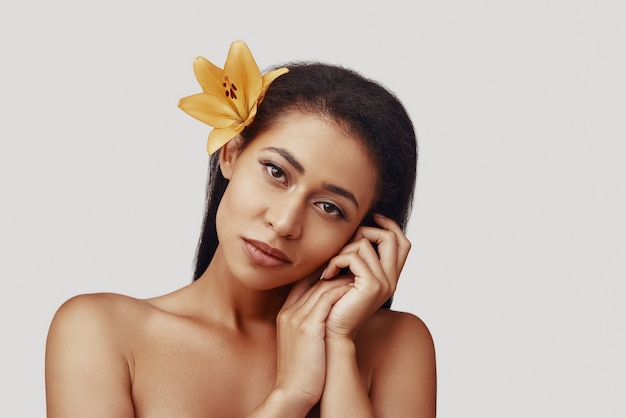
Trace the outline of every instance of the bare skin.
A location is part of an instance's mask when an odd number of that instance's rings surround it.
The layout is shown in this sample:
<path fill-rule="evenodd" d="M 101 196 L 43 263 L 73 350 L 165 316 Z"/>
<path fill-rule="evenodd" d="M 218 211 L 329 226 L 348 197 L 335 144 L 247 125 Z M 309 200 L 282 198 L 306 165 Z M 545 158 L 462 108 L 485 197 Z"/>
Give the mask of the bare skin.
<path fill-rule="evenodd" d="M 222 173 L 231 180 L 216 219 L 221 243 L 207 271 L 195 282 L 169 294 L 144 301 L 116 294 L 81 295 L 69 300 L 57 312 L 49 332 L 46 359 L 48 417 L 185 417 L 306 416 L 309 412 L 323 416 L 434 417 L 436 392 L 435 359 L 432 339 L 425 324 L 412 314 L 377 309 L 394 291 L 411 244 L 392 220 L 376 216 L 378 228 L 358 226 L 374 198 L 371 186 L 375 180 L 371 159 L 358 142 L 332 123 L 317 117 L 297 114 L 250 143 L 242 152 L 232 140 L 222 152 Z M 350 267 L 351 277 L 338 277 L 339 268 Z M 341 159 L 350 154 L 350 165 Z"/>

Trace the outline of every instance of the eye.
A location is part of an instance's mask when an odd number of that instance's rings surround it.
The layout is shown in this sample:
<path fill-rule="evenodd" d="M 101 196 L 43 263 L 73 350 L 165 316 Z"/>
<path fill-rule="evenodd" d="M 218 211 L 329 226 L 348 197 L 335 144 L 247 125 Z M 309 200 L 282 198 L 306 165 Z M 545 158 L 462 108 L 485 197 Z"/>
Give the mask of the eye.
<path fill-rule="evenodd" d="M 324 213 L 344 219 L 345 218 L 345 214 L 344 213 L 339 207 L 334 204 L 327 202 L 319 202 L 315 204 L 324 212 Z"/>
<path fill-rule="evenodd" d="M 280 182 L 285 183 L 287 182 L 286 174 L 285 173 L 283 169 L 282 169 L 278 166 L 270 162 L 262 162 L 262 163 L 265 167 L 265 169 L 269 176 L 274 179 Z"/>

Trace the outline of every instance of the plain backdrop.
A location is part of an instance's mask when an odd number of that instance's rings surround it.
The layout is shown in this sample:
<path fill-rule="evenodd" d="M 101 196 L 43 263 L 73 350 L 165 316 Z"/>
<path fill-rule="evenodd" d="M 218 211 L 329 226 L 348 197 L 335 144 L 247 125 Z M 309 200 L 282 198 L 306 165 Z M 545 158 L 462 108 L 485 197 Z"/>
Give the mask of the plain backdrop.
<path fill-rule="evenodd" d="M 413 119 L 419 137 L 420 159 L 414 212 L 407 233 L 414 247 L 401 279 L 394 307 L 420 316 L 431 329 L 438 353 L 439 417 L 626 417 L 626 237 L 626 9 L 622 0 L 432 1 L 175 1 L 4 1 L 0 7 L 0 320 L 2 340 L 0 362 L 0 417 L 45 417 L 44 352 L 47 330 L 55 310 L 68 298 L 78 293 L 110 291 L 142 298 L 165 293 L 189 283 L 204 201 L 207 127 L 177 109 L 177 99 L 199 91 L 191 66 L 198 54 L 222 66 L 231 41 L 246 40 L 261 67 L 296 59 L 312 59 L 345 65 L 383 83 L 402 99 Z"/>

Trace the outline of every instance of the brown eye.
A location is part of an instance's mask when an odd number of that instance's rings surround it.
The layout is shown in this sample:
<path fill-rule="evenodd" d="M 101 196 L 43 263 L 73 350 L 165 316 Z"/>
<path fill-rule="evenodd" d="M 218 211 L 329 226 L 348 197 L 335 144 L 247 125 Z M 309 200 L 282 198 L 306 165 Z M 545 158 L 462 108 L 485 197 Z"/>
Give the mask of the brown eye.
<path fill-rule="evenodd" d="M 279 178 L 282 177 L 282 173 L 281 170 L 275 167 L 268 167 L 268 171 L 269 171 L 271 176 L 275 178 Z"/>
<path fill-rule="evenodd" d="M 341 209 L 335 205 L 331 203 L 327 202 L 320 202 L 316 204 L 323 212 L 329 215 L 336 216 L 341 218 L 345 218 L 345 215 Z"/>
<path fill-rule="evenodd" d="M 268 162 L 264 162 L 262 163 L 265 167 L 266 171 L 271 178 L 279 181 L 283 183 L 287 181 L 286 175 L 283 169 L 282 169 L 278 166 L 272 163 Z"/>

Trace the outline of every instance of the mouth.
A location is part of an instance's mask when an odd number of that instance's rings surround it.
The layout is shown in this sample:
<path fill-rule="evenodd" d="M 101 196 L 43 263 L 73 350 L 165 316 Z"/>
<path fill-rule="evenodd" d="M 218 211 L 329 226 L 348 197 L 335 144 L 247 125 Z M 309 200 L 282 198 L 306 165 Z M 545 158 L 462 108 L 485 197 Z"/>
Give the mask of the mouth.
<path fill-rule="evenodd" d="M 244 238 L 243 241 L 243 246 L 247 254 L 252 261 L 254 263 L 261 266 L 272 267 L 291 263 L 291 262 L 287 255 L 281 251 L 263 242 Z"/>

